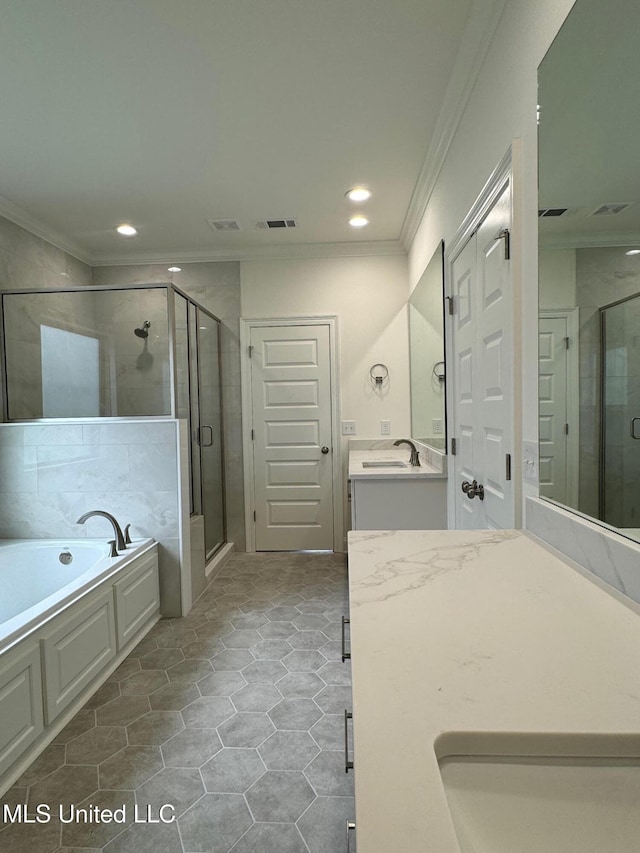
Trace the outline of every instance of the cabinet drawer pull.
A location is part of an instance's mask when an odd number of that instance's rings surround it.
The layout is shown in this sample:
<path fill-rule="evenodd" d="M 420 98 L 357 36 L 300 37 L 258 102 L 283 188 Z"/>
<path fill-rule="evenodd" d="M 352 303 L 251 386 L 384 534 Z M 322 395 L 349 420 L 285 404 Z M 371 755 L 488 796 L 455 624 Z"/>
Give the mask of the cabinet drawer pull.
<path fill-rule="evenodd" d="M 347 820 L 346 825 L 346 849 L 347 853 L 350 853 L 350 845 L 351 833 L 355 830 L 356 826 L 355 822 Z"/>
<path fill-rule="evenodd" d="M 350 619 L 343 616 L 342 619 L 342 662 L 345 662 L 346 660 L 351 658 L 351 653 L 346 651 L 346 647 L 345 626 L 350 623 Z"/>
<path fill-rule="evenodd" d="M 344 729 L 345 751 L 345 773 L 347 773 L 354 768 L 354 762 L 349 760 L 349 751 L 348 728 L 348 721 L 353 719 L 353 714 L 345 709 L 344 714 Z"/>

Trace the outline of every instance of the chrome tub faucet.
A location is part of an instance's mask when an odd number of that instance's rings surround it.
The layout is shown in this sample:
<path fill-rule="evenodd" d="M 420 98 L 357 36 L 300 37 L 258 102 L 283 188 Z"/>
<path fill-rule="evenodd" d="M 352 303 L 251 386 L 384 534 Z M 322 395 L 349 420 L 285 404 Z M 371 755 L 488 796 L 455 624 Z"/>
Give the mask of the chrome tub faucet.
<path fill-rule="evenodd" d="M 112 525 L 114 532 L 117 550 L 122 551 L 126 550 L 127 544 L 122 530 L 119 524 L 113 515 L 105 511 L 96 510 L 94 511 L 90 511 L 84 514 L 77 520 L 76 524 L 84 524 L 90 517 L 98 516 L 106 518 Z M 112 547 L 111 556 L 118 556 L 117 551 L 114 555 Z"/>

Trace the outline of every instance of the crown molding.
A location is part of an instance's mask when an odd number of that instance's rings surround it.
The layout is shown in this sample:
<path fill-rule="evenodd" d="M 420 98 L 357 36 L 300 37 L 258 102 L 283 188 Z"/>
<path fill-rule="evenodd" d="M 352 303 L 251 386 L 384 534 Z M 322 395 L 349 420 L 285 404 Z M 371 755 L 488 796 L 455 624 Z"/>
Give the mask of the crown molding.
<path fill-rule="evenodd" d="M 0 215 L 22 228 L 88 265 L 92 264 L 91 257 L 76 243 L 53 229 L 46 223 L 34 217 L 22 208 L 0 194 Z"/>
<path fill-rule="evenodd" d="M 461 43 L 426 156 L 415 186 L 400 233 L 400 242 L 408 251 L 423 217 L 477 78 L 496 30 L 507 0 L 494 0 L 488 4 L 485 0 L 474 0 L 472 9 L 467 20 Z"/>
<path fill-rule="evenodd" d="M 552 239 L 545 238 L 543 242 L 539 241 L 540 249 L 562 250 L 588 248 L 617 248 L 640 247 L 640 235 L 637 231 L 628 233 L 610 234 L 605 233 L 597 234 L 590 234 L 573 237 L 569 235 Z"/>
<path fill-rule="evenodd" d="M 184 263 L 226 261 L 317 259 L 325 258 L 402 255 L 407 255 L 406 250 L 398 240 L 390 241 L 360 241 L 356 242 L 312 243 L 251 247 L 234 249 L 182 250 L 120 255 L 111 254 L 94 256 L 91 260 L 91 266 Z"/>

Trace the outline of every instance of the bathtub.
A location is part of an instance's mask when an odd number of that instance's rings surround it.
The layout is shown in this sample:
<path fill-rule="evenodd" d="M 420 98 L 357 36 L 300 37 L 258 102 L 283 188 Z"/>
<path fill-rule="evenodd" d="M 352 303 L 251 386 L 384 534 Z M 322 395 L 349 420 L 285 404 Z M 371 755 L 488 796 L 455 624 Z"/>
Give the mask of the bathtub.
<path fill-rule="evenodd" d="M 0 540 L 0 651 L 41 623 L 95 588 L 140 555 L 151 546 L 153 540 L 140 540 L 128 546 L 127 551 L 111 559 L 109 543 L 105 540 L 77 539 L 56 539 L 52 540 Z"/>
<path fill-rule="evenodd" d="M 152 539 L 137 540 L 118 556 L 112 558 L 107 540 L 0 540 L 0 794 L 9 788 L 123 660 L 159 618 L 158 548 Z"/>

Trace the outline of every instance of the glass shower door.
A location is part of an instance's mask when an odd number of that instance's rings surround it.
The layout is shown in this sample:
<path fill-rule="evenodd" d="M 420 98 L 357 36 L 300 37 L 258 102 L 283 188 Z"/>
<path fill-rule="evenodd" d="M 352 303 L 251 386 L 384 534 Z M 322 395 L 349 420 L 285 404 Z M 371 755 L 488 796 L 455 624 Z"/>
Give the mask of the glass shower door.
<path fill-rule="evenodd" d="M 222 421 L 219 338 L 219 321 L 201 309 L 197 308 L 198 385 L 199 395 L 198 441 L 201 461 L 201 495 L 205 534 L 205 553 L 207 560 L 225 542 L 225 524 Z"/>
<path fill-rule="evenodd" d="M 601 310 L 603 358 L 602 369 L 601 474 L 601 519 L 617 527 L 636 530 L 640 529 L 640 492 L 638 485 L 640 474 L 640 294 Z"/>

